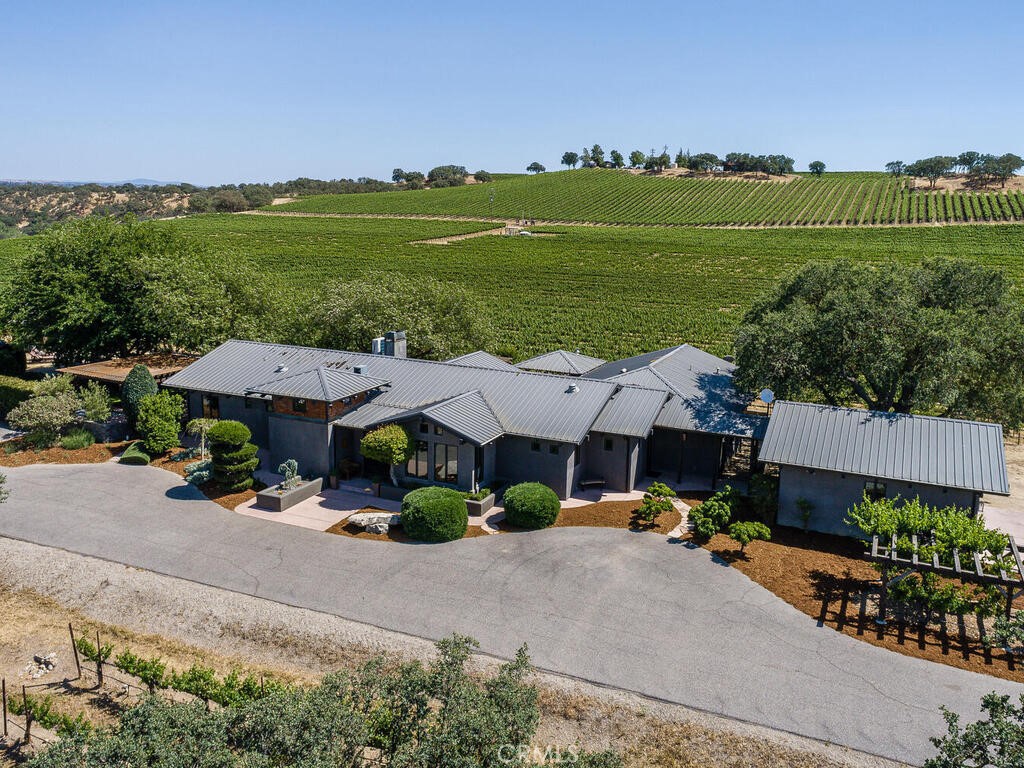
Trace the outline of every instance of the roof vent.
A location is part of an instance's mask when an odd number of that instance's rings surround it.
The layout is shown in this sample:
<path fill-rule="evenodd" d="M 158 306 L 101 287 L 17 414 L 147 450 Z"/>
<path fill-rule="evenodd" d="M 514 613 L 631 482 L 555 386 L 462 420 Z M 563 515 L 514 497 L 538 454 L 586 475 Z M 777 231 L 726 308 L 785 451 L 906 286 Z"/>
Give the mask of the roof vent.
<path fill-rule="evenodd" d="M 288 371 L 288 367 L 282 364 L 280 364 L 276 367 L 275 372 L 278 373 L 283 373 Z"/>
<path fill-rule="evenodd" d="M 628 369 L 624 367 L 622 368 L 621 369 L 621 373 L 623 373 L 624 374 L 628 372 Z"/>
<path fill-rule="evenodd" d="M 574 384 L 570 384 L 566 392 L 571 394 L 576 393 L 579 391 L 579 387 L 577 384 L 573 383 Z"/>
<path fill-rule="evenodd" d="M 352 369 L 354 373 L 359 374 L 365 374 L 366 370 L 366 365 L 354 365 Z"/>

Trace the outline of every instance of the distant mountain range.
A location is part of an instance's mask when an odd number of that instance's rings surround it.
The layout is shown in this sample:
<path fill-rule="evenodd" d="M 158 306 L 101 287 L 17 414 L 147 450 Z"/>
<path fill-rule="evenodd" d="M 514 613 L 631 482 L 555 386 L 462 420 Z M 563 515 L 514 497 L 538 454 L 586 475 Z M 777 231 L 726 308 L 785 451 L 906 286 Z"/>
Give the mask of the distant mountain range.
<path fill-rule="evenodd" d="M 93 184 L 106 187 L 120 186 L 126 184 L 131 184 L 137 186 L 163 186 L 181 184 L 175 181 L 169 182 L 143 178 L 137 178 L 129 180 L 116 182 L 88 181 L 48 180 L 10 179 L 0 179 L 0 184 L 5 185 L 32 184 L 42 184 L 72 187 Z"/>

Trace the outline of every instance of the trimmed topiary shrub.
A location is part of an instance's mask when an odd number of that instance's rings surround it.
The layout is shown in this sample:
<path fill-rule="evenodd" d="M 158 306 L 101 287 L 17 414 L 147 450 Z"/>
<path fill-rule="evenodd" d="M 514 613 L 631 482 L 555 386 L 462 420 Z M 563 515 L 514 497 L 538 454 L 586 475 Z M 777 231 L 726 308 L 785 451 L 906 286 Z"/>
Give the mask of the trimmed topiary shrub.
<path fill-rule="evenodd" d="M 118 463 L 129 465 L 148 465 L 151 460 L 149 455 L 144 452 L 141 441 L 136 441 L 128 446 L 120 458 Z"/>
<path fill-rule="evenodd" d="M 404 464 L 415 454 L 415 443 L 405 428 L 397 424 L 386 424 L 364 435 L 360 443 L 360 452 L 365 457 L 388 465 L 392 484 L 398 486 L 397 467 Z"/>
<path fill-rule="evenodd" d="M 510 524 L 520 528 L 537 529 L 549 527 L 556 521 L 561 506 L 557 494 L 550 488 L 538 482 L 529 482 L 515 485 L 506 490 L 503 501 L 506 519 Z"/>
<path fill-rule="evenodd" d="M 155 395 L 158 391 L 157 384 L 146 365 L 138 364 L 128 373 L 123 383 L 121 394 L 122 403 L 130 428 L 135 430 L 139 405 L 144 398 L 151 395 Z"/>
<path fill-rule="evenodd" d="M 217 422 L 207 432 L 212 460 L 212 477 L 220 486 L 233 493 L 247 490 L 253 486 L 253 474 L 259 465 L 259 460 L 256 455 L 258 447 L 248 442 L 251 436 L 249 428 L 237 421 L 226 420 Z"/>
<path fill-rule="evenodd" d="M 459 492 L 449 488 L 432 486 L 418 489 L 409 493 L 404 497 L 401 508 L 401 522 L 405 533 L 415 540 L 427 542 L 444 542 L 460 539 L 465 535 L 468 525 L 468 513 L 464 498 Z"/>

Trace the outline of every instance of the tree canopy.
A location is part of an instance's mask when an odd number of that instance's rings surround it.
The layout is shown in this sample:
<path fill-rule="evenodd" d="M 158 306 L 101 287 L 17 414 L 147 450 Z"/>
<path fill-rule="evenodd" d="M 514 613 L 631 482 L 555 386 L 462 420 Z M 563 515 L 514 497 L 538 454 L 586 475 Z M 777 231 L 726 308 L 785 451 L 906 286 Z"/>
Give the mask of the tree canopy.
<path fill-rule="evenodd" d="M 460 186 L 464 184 L 468 174 L 466 168 L 462 166 L 450 165 L 443 165 L 432 168 L 427 175 L 427 179 L 430 183 L 431 187 L 439 188 L 456 186 Z M 405 181 L 409 182 L 409 178 L 407 173 Z"/>
<path fill-rule="evenodd" d="M 859 401 L 872 410 L 929 413 L 1000 421 L 1009 428 L 1021 425 L 1024 407 L 1024 314 L 1012 295 L 1013 287 L 1000 271 L 968 261 L 936 259 L 917 265 L 890 263 L 883 265 L 855 264 L 845 260 L 809 264 L 780 282 L 748 310 L 736 339 L 737 385 L 752 391 L 770 386 L 779 398 L 820 400 L 837 406 Z"/>
<path fill-rule="evenodd" d="M 826 167 L 825 163 L 819 160 L 810 162 L 808 167 L 810 172 L 815 175 L 820 176 L 825 172 Z"/>
<path fill-rule="evenodd" d="M 952 172 L 956 158 L 949 156 L 935 156 L 916 161 L 906 166 L 904 170 L 908 175 L 922 177 L 928 179 L 932 189 L 939 178 Z"/>
<path fill-rule="evenodd" d="M 330 287 L 311 302 L 294 333 L 297 342 L 335 349 L 369 350 L 372 340 L 390 330 L 408 331 L 408 352 L 410 356 L 431 359 L 445 359 L 482 348 L 491 340 L 491 328 L 478 298 L 463 288 L 425 276 L 414 280 L 391 274 L 380 274 L 364 280 L 356 280 Z"/>
<path fill-rule="evenodd" d="M 542 173 L 546 171 L 546 167 L 539 162 L 535 161 L 527 166 L 526 170 L 531 173 Z"/>
<path fill-rule="evenodd" d="M 578 153 L 571 151 L 567 151 L 562 155 L 561 164 L 574 169 L 579 162 L 580 158 Z"/>
<path fill-rule="evenodd" d="M 37 345 L 52 351 L 60 363 L 65 364 L 172 349 L 206 351 L 229 337 L 255 337 L 265 330 L 271 314 L 266 300 L 267 282 L 236 260 L 229 268 L 196 241 L 189 240 L 168 227 L 128 219 L 122 223 L 110 218 L 88 218 L 57 225 L 33 239 L 28 255 L 15 266 L 10 284 L 0 299 L 0 323 L 22 347 Z"/>

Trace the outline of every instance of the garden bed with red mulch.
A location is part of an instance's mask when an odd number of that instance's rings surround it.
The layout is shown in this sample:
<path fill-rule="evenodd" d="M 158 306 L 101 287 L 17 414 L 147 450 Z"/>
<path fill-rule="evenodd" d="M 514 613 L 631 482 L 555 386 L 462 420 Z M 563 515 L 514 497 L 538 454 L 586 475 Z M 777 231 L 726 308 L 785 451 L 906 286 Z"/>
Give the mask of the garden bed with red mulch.
<path fill-rule="evenodd" d="M 661 514 L 652 524 L 640 519 L 636 514 L 642 501 L 616 501 L 598 502 L 577 507 L 562 508 L 552 527 L 608 527 L 640 532 L 652 532 L 665 535 L 672 531 L 680 524 L 682 517 L 678 510 Z M 503 532 L 522 532 L 526 530 L 514 526 L 503 520 L 496 525 Z"/>
<path fill-rule="evenodd" d="M 8 454 L 7 450 L 9 445 L 20 445 L 20 439 L 4 443 L 0 453 L 0 466 L 11 467 L 18 467 L 36 464 L 88 464 L 103 463 L 109 461 L 122 452 L 129 443 L 95 443 L 85 448 L 76 450 L 67 450 L 58 446 L 37 451 L 29 447 L 20 448 Z"/>
<path fill-rule="evenodd" d="M 221 488 L 215 483 L 211 481 L 199 486 L 198 489 L 211 500 L 230 511 L 234 511 L 239 505 L 255 498 L 257 491 L 263 488 L 263 484 L 256 480 L 252 489 L 239 492 L 229 492 Z M 185 450 L 184 448 L 176 448 L 163 455 L 153 458 L 150 465 L 172 472 L 183 478 L 185 477 L 185 465 L 197 460 L 197 456 L 181 460 L 173 460 Z"/>

